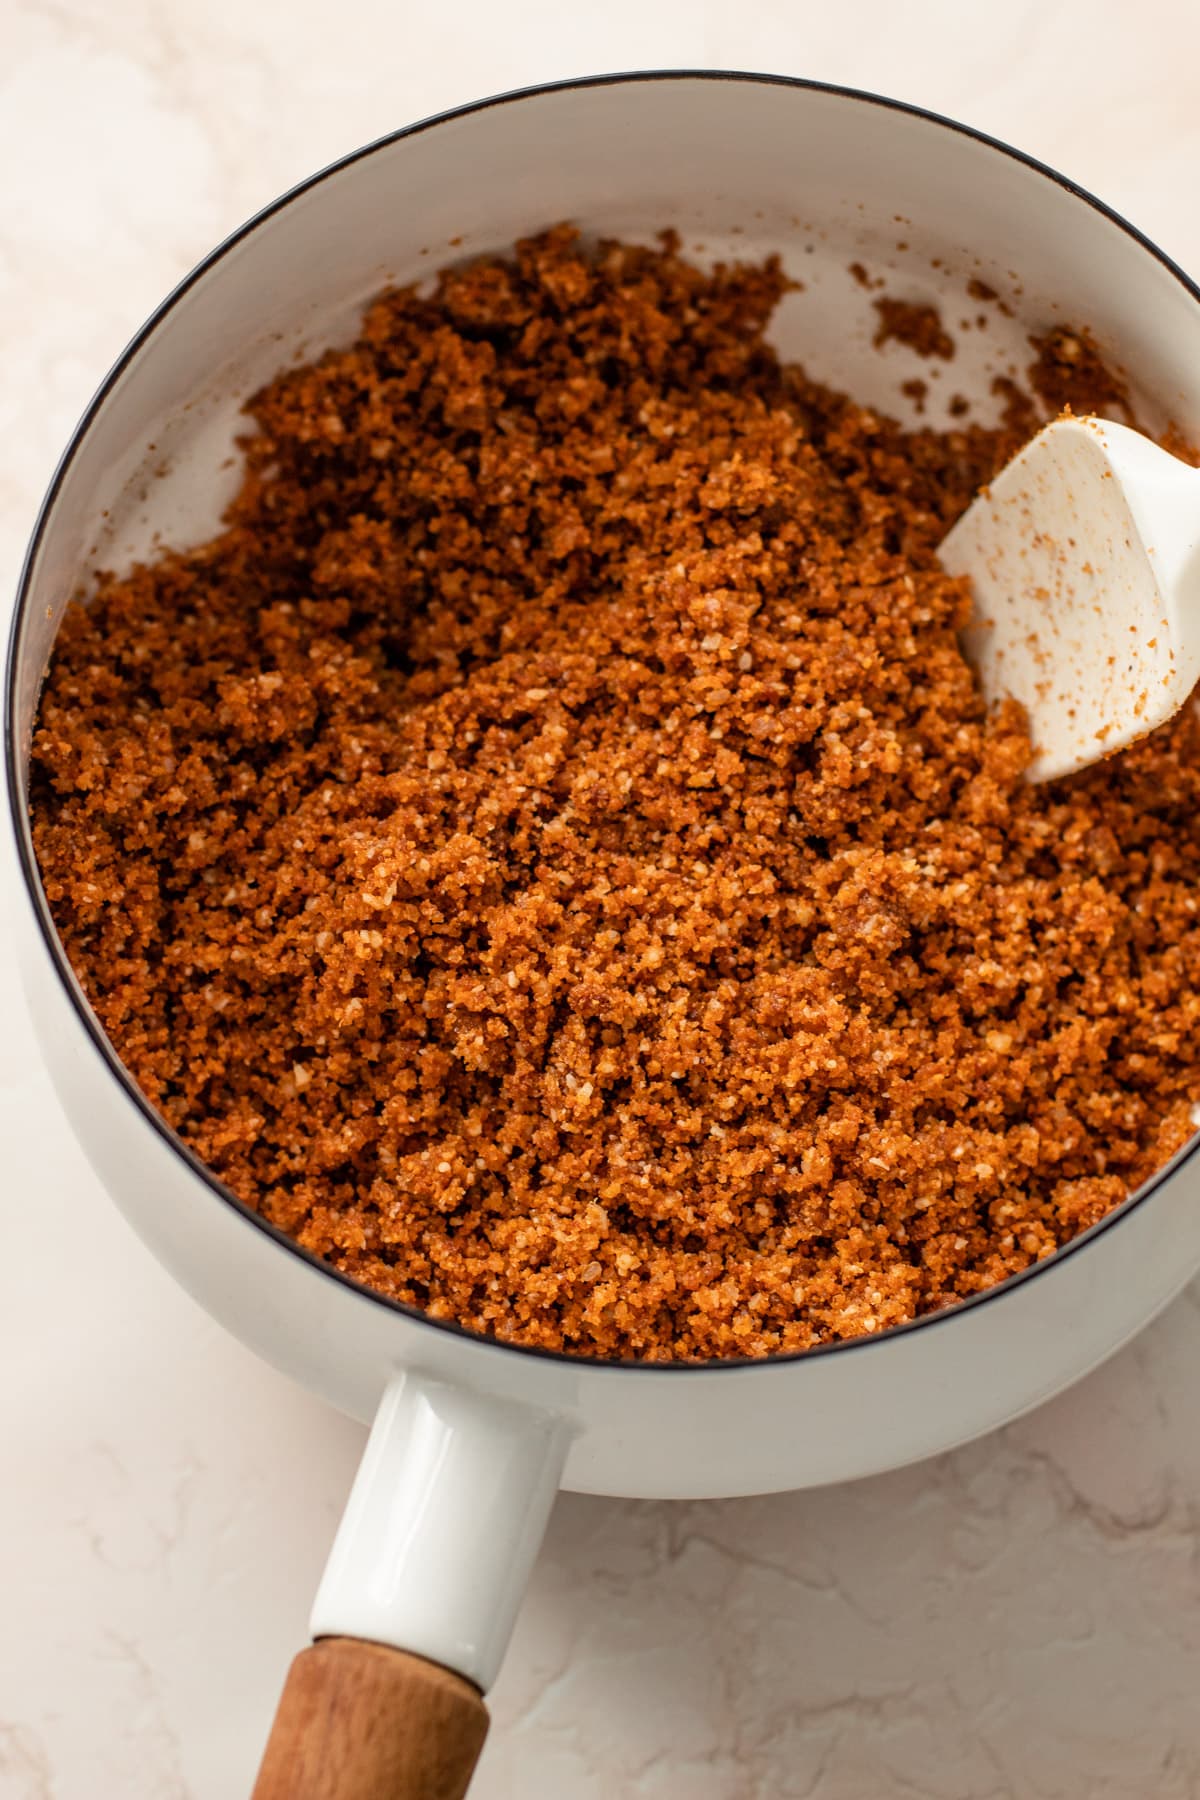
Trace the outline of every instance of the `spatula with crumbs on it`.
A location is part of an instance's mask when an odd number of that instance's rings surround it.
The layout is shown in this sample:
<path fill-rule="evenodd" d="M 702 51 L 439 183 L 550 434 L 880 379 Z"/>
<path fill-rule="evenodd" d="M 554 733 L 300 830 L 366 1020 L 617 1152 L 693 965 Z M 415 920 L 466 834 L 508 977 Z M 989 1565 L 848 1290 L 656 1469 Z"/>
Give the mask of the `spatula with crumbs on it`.
<path fill-rule="evenodd" d="M 1046 426 L 980 494 L 942 542 L 940 557 L 948 572 L 970 578 L 975 606 L 962 642 L 991 704 L 1009 695 L 1026 707 L 1034 750 L 1027 778 L 1038 783 L 1071 773 L 1144 736 L 1179 711 L 1200 677 L 1200 473 L 1131 428 L 1093 417 L 1063 417 Z"/>

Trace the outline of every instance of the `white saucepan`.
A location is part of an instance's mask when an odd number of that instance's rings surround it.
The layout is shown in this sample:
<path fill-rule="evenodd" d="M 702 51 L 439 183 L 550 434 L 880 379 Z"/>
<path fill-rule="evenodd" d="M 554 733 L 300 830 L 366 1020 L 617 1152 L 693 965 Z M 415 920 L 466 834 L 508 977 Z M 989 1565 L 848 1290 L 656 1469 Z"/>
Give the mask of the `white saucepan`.
<path fill-rule="evenodd" d="M 31 727 L 58 620 L 92 567 L 125 565 L 153 542 L 194 543 L 213 530 L 237 476 L 227 465 L 241 401 L 292 356 L 348 339 L 363 303 L 378 290 L 569 217 L 591 232 L 645 239 L 672 225 L 699 257 L 777 253 L 805 286 L 782 304 L 775 338 L 819 376 L 897 414 L 910 410 L 900 385 L 924 375 L 936 424 L 957 392 L 985 419 L 996 408 L 991 379 L 1030 360 L 1026 334 L 1062 322 L 1088 325 L 1125 369 L 1141 418 L 1200 433 L 1200 291 L 1136 231 L 1065 180 L 997 142 L 928 114 L 867 95 L 759 76 L 683 73 L 599 78 L 504 96 L 402 131 L 344 160 L 277 201 L 220 247 L 161 305 L 103 384 L 54 475 L 22 576 L 7 676 L 8 789 L 28 897 L 22 951 L 39 1038 L 68 1115 L 98 1173 L 147 1244 L 196 1299 L 258 1353 L 374 1428 L 317 1598 L 311 1629 L 322 1644 L 297 1658 L 257 1791 L 265 1800 L 462 1794 L 484 1727 L 479 1695 L 494 1679 L 556 1489 L 653 1497 L 741 1495 L 845 1480 L 928 1456 L 997 1426 L 1076 1380 L 1146 1323 L 1200 1266 L 1200 1163 L 1193 1144 L 1122 1207 L 1050 1260 L 955 1309 L 877 1337 L 771 1361 L 684 1366 L 603 1364 L 497 1345 L 367 1292 L 318 1262 L 235 1201 L 157 1117 L 123 1069 L 82 996 L 52 925 L 31 848 L 25 798 Z M 903 298 L 938 301 L 960 348 L 938 379 L 903 346 L 873 350 L 871 294 L 848 270 L 857 261 Z M 1005 304 L 966 298 L 973 277 Z"/>

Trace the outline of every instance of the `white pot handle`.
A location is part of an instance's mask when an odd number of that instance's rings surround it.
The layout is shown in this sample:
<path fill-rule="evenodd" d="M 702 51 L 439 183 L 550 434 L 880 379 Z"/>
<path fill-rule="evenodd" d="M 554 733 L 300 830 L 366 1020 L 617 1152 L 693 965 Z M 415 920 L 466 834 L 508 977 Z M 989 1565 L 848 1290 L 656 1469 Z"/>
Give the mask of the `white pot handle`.
<path fill-rule="evenodd" d="M 483 1397 L 407 1370 L 395 1377 L 384 1393 L 314 1605 L 311 1624 L 315 1645 L 295 1658 L 255 1790 L 257 1800 L 455 1800 L 464 1792 L 487 1726 L 480 1698 L 498 1671 L 557 1488 L 572 1430 L 561 1415 Z"/>
<path fill-rule="evenodd" d="M 496 1678 L 557 1489 L 570 1433 L 561 1417 L 503 1403 L 404 1371 L 386 1388 L 315 1600 L 311 1623 L 312 1637 L 349 1636 L 390 1644 L 457 1671 L 485 1693 Z"/>

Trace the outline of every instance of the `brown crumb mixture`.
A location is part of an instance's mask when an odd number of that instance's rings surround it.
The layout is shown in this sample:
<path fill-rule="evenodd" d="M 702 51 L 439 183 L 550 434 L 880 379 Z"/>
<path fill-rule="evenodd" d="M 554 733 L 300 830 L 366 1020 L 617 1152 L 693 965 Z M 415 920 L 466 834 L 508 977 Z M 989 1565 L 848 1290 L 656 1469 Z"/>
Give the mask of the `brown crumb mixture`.
<path fill-rule="evenodd" d="M 32 805 L 46 889 L 70 955 L 118 1051 L 161 1114 L 237 1194 L 318 1254 L 384 1293 L 502 1339 L 614 1358 L 757 1356 L 876 1331 L 970 1295 L 1044 1257 L 1115 1205 L 1184 1141 L 1200 1083 L 1200 732 L 1194 712 L 1086 775 L 1049 788 L 1022 783 L 1030 744 L 1014 709 L 988 719 L 956 638 L 967 596 L 937 565 L 937 541 L 1017 439 L 977 427 L 909 432 L 779 364 L 762 335 L 785 281 L 774 265 L 696 272 L 675 251 L 604 246 L 592 257 L 562 228 L 501 259 L 442 274 L 433 297 L 393 291 L 370 308 L 357 345 L 282 376 L 256 398 L 245 488 L 221 537 L 101 586 L 65 620 L 41 707 Z"/>

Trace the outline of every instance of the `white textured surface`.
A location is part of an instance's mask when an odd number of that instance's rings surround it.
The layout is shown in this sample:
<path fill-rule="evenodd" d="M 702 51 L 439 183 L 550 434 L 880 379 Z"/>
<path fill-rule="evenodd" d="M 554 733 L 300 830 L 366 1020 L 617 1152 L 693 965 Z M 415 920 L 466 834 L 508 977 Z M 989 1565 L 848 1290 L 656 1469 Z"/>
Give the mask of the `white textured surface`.
<path fill-rule="evenodd" d="M 1200 1790 L 1200 1297 L 1194 1289 L 1143 1339 L 1079 1389 L 1006 1433 L 933 1464 L 838 1491 L 691 1507 L 561 1500 L 493 1707 L 494 1729 L 473 1793 L 477 1800 L 1079 1800 L 1179 1800 Z M 506 5 L 346 0 L 334 8 L 245 0 L 0 0 L 0 572 L 7 598 L 32 514 L 57 452 L 104 368 L 163 292 L 211 243 L 283 187 L 354 144 L 437 108 L 532 80 L 619 67 L 720 64 L 823 76 L 921 101 L 1014 140 L 1103 194 L 1193 270 L 1200 269 L 1200 117 L 1194 97 L 1200 14 L 1190 0 L 1062 0 L 977 10 L 953 0 L 844 0 L 825 8 L 790 0 L 614 0 L 587 10 L 541 0 Z M 10 959 L 0 948 L 0 1733 L 0 1800 L 233 1800 L 247 1789 L 286 1659 L 301 1642 L 310 1599 L 362 1435 L 247 1356 L 173 1288 L 119 1221 L 75 1150 L 37 1063 Z"/>

